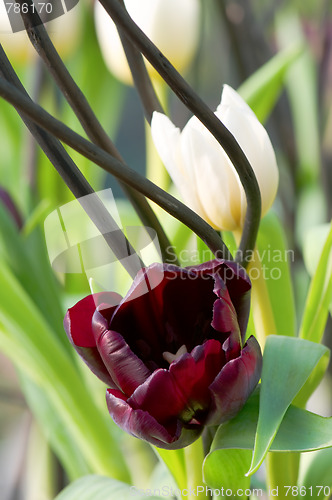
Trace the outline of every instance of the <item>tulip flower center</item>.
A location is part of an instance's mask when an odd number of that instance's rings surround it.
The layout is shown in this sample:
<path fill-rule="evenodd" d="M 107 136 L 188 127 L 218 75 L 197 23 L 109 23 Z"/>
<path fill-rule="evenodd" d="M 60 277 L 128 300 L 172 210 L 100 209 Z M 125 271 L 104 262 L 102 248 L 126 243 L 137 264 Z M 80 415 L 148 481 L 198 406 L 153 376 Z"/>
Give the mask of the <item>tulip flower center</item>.
<path fill-rule="evenodd" d="M 188 352 L 186 346 L 184 345 L 182 345 L 177 351 L 175 354 L 173 354 L 167 351 L 163 352 L 162 357 L 170 364 L 174 361 L 181 357 L 184 354 Z"/>

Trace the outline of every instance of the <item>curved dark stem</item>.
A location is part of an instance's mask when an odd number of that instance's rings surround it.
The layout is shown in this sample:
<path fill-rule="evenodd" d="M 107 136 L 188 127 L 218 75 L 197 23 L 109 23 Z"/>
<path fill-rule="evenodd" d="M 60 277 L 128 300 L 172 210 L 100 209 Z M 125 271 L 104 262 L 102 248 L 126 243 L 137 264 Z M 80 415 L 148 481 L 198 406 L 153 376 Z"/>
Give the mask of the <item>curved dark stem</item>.
<path fill-rule="evenodd" d="M 121 155 L 100 123 L 97 118 L 84 95 L 71 76 L 51 41 L 37 11 L 32 11 L 25 13 L 21 12 L 22 17 L 27 33 L 32 44 L 40 56 L 61 91 L 76 115 L 90 140 L 102 148 L 123 163 Z M 143 224 L 148 227 L 152 227 L 156 232 L 161 250 L 163 261 L 168 262 L 174 262 L 175 255 L 169 255 L 168 251 L 171 247 L 170 243 L 157 217 L 144 196 L 132 188 L 121 183 L 122 188 L 138 214 Z M 32 0 L 18 0 L 20 4 L 32 3 Z"/>
<path fill-rule="evenodd" d="M 122 7 L 118 0 L 100 0 L 100 1 L 115 23 L 125 32 L 127 36 L 150 62 L 185 105 L 190 109 L 212 134 L 223 148 L 233 164 L 238 174 L 246 195 L 247 203 L 247 211 L 238 254 L 238 258 L 244 266 L 248 263 L 246 258 L 251 252 L 255 246 L 261 214 L 261 199 L 259 187 L 254 173 L 245 155 L 234 137 L 202 100 L 192 89 L 165 57 L 132 20 L 128 14 Z"/>
<path fill-rule="evenodd" d="M 164 113 L 163 109 L 158 98 L 148 73 L 141 53 L 130 40 L 122 29 L 118 27 L 119 34 L 126 56 L 134 82 L 136 88 L 139 94 L 143 106 L 146 119 L 149 123 L 151 123 L 153 112 L 156 111 Z M 124 10 L 125 6 L 123 0 L 119 0 Z"/>
<path fill-rule="evenodd" d="M 27 141 L 26 169 L 26 174 L 31 191 L 35 194 L 37 189 L 37 176 L 38 148 L 36 142 L 31 134 L 27 131 L 28 138 Z M 44 69 L 40 60 L 39 59 L 36 61 L 35 70 L 33 87 L 32 98 L 33 100 L 38 102 L 41 94 L 45 85 L 45 74 Z"/>
<path fill-rule="evenodd" d="M 144 265 L 137 254 L 135 259 L 127 259 L 128 255 L 135 255 L 135 251 L 100 200 L 90 185 L 70 157 L 60 142 L 53 136 L 38 126 L 25 115 L 24 110 L 20 109 L 12 103 L 20 115 L 22 119 L 44 152 L 95 225 L 100 231 L 108 245 L 122 264 L 133 278 Z M 0 68 L 1 82 L 23 97 L 26 102 L 33 104 L 12 67 L 1 45 L 0 46 Z"/>
<path fill-rule="evenodd" d="M 200 237 L 218 258 L 232 259 L 230 252 L 215 230 L 195 213 L 185 205 L 141 175 L 110 155 L 98 146 L 90 142 L 53 117 L 42 108 L 34 103 L 19 90 L 2 78 L 0 78 L 0 95 L 36 123 L 81 154 L 100 166 L 120 180 L 137 190 L 156 203 L 173 216 L 186 225 Z"/>

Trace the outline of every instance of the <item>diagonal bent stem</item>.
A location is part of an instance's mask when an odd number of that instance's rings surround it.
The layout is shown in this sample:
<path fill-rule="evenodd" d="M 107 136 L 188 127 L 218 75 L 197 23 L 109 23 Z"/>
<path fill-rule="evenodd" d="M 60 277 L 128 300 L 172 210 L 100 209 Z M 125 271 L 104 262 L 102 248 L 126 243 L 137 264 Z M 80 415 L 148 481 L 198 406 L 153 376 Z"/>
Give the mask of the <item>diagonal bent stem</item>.
<path fill-rule="evenodd" d="M 137 255 L 135 259 L 127 259 L 128 255 L 135 255 L 135 251 L 110 214 L 83 175 L 72 160 L 62 145 L 55 137 L 39 127 L 16 108 L 27 127 L 62 178 L 93 222 L 100 231 L 108 245 L 133 279 L 144 264 Z M 8 85 L 22 95 L 27 102 L 32 102 L 7 58 L 0 43 L 0 71 L 1 81 Z M 87 198 L 85 196 L 94 194 L 94 196 Z"/>
<path fill-rule="evenodd" d="M 141 53 L 126 35 L 124 31 L 121 28 L 117 27 L 120 38 L 135 85 L 140 97 L 143 106 L 146 119 L 150 125 L 151 123 L 152 117 L 154 110 L 162 113 L 164 112 L 162 106 L 154 89 Z M 125 9 L 124 1 L 120 0 L 123 7 Z"/>
<path fill-rule="evenodd" d="M 169 194 L 135 171 L 128 167 L 96 145 L 90 142 L 53 117 L 42 108 L 33 102 L 23 93 L 4 79 L 0 77 L 0 95 L 34 122 L 86 157 L 106 170 L 119 179 L 137 190 L 160 206 L 174 217 L 185 224 L 200 237 L 218 258 L 232 259 L 230 252 L 215 230 L 193 211 Z"/>
<path fill-rule="evenodd" d="M 101 125 L 84 95 L 73 79 L 56 50 L 36 10 L 29 11 L 25 14 L 21 8 L 21 14 L 27 33 L 32 44 L 40 56 L 66 99 L 76 115 L 90 140 L 102 148 L 123 163 L 121 155 Z M 121 183 L 122 188 L 140 217 L 142 222 L 145 226 L 152 227 L 156 232 L 162 255 L 163 261 L 175 263 L 176 255 L 169 255 L 168 251 L 171 247 L 170 243 L 157 217 L 144 196 L 131 187 Z M 18 0 L 19 3 L 32 3 L 32 0 Z"/>
<path fill-rule="evenodd" d="M 212 134 L 223 148 L 233 164 L 238 174 L 246 195 L 247 203 L 247 209 L 244 227 L 240 244 L 238 255 L 242 260 L 242 264 L 246 265 L 246 255 L 254 249 L 261 215 L 261 199 L 259 187 L 254 173 L 248 160 L 237 142 L 233 136 L 175 69 L 165 57 L 134 22 L 118 0 L 99 0 L 117 25 L 124 31 L 126 35 L 149 61 L 159 73 L 174 92 L 186 106 L 190 109 Z"/>

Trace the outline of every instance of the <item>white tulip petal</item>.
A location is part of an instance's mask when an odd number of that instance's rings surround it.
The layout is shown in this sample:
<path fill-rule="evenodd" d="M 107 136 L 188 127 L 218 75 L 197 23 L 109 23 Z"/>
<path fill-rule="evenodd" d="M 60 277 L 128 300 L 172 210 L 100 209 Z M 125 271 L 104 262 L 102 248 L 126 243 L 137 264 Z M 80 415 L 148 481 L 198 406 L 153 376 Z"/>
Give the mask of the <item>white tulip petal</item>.
<path fill-rule="evenodd" d="M 233 88 L 224 83 L 222 92 L 220 105 L 218 106 L 216 111 L 216 115 L 219 116 L 219 108 L 220 106 L 224 107 L 228 107 L 232 109 L 237 109 L 243 113 L 247 113 L 256 117 L 257 118 L 253 111 L 250 107 L 240 95 L 240 94 L 233 89 Z"/>
<path fill-rule="evenodd" d="M 255 173 L 260 188 L 262 200 L 262 214 L 264 215 L 273 203 L 276 193 L 278 185 L 279 174 L 276 160 L 274 150 L 266 130 L 249 107 L 241 105 L 236 107 L 222 104 L 218 108 L 217 114 L 219 118 L 233 135 L 241 147 L 248 159 Z M 228 103 L 234 96 L 234 91 L 231 94 L 228 87 Z M 242 218 L 244 218 L 246 204 L 244 202 Z M 245 104 L 241 97 L 239 102 Z"/>
<path fill-rule="evenodd" d="M 192 181 L 195 185 L 197 194 L 200 204 L 199 214 L 215 228 L 234 229 L 239 224 L 234 218 L 230 208 L 233 199 L 237 200 L 239 196 L 238 185 L 233 168 L 220 145 L 205 127 L 202 134 L 196 127 L 191 128 L 187 127 L 182 131 L 181 141 L 183 161 L 191 167 L 192 171 Z"/>
<path fill-rule="evenodd" d="M 175 185 L 180 193 L 183 199 L 193 210 L 198 211 L 197 199 L 191 173 L 184 164 L 181 152 L 181 134 L 180 129 L 176 127 L 167 116 L 161 113 L 154 112 L 151 123 L 151 130 L 152 138 L 159 155 Z"/>

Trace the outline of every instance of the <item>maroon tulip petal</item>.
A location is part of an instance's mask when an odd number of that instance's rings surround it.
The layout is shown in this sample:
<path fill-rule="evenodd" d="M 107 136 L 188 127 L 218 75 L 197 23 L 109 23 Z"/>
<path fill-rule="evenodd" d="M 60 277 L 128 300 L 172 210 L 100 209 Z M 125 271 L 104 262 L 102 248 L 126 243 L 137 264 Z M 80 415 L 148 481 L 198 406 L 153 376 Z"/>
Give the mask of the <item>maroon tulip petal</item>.
<path fill-rule="evenodd" d="M 262 357 L 259 345 L 255 337 L 251 336 L 243 348 L 239 357 L 228 362 L 221 371 L 209 388 L 212 396 L 212 403 L 210 411 L 206 421 L 206 425 L 217 425 L 234 417 L 240 410 L 256 386 L 260 378 L 262 363 Z"/>
<path fill-rule="evenodd" d="M 223 274 L 221 276 L 227 288 L 232 303 L 237 313 L 237 320 L 241 334 L 242 340 L 244 343 L 250 309 L 250 300 L 251 282 L 246 272 L 238 263 L 227 261 L 226 260 Z"/>
<path fill-rule="evenodd" d="M 158 369 L 146 380 L 144 384 L 140 385 L 128 400 L 128 404 L 134 409 L 141 409 L 146 411 L 158 421 L 164 425 L 170 425 L 174 419 L 176 420 L 179 414 L 187 408 L 187 401 L 186 396 L 179 391 L 174 379 L 168 370 L 164 369 Z"/>
<path fill-rule="evenodd" d="M 108 320 L 105 316 L 105 311 L 102 304 L 95 312 L 92 320 L 93 328 L 93 332 L 95 336 L 97 347 L 104 364 L 116 386 L 120 389 L 129 397 L 139 385 L 144 383 L 151 373 L 145 365 L 132 351 L 121 335 L 114 331 L 108 329 Z M 106 317 L 109 311 L 107 309 Z"/>
<path fill-rule="evenodd" d="M 215 259 L 200 265 L 187 268 L 194 272 L 204 275 L 212 275 L 216 282 L 214 289 L 214 293 L 220 297 L 219 293 L 223 294 L 226 287 L 233 305 L 237 314 L 237 320 L 239 325 L 242 338 L 242 341 L 244 341 L 247 324 L 249 316 L 250 306 L 250 298 L 251 282 L 245 270 L 237 263 L 220 259 Z"/>
<path fill-rule="evenodd" d="M 92 318 L 95 311 L 98 306 L 103 303 L 107 305 L 111 310 L 110 314 L 115 310 L 122 298 L 119 294 L 111 292 L 102 292 L 90 295 L 81 300 L 68 310 L 66 316 L 66 331 L 70 340 L 75 346 L 86 347 L 95 347 L 96 345 L 95 338 L 92 329 Z"/>
<path fill-rule="evenodd" d="M 70 341 L 74 346 L 77 352 L 94 374 L 110 387 L 116 387 L 113 381 L 104 365 L 97 348 L 92 329 L 92 318 L 98 304 L 102 302 L 107 302 L 110 306 L 110 314 L 114 311 L 121 298 L 118 294 L 110 292 L 102 292 L 97 294 L 91 295 L 84 298 L 67 311 L 64 320 L 64 328 Z"/>
<path fill-rule="evenodd" d="M 145 440 L 158 447 L 169 449 L 176 449 L 184 447 L 190 444 L 197 439 L 203 429 L 197 426 L 193 426 L 189 429 L 183 428 L 180 420 L 174 420 L 172 428 L 168 425 L 168 429 L 162 425 L 152 416 L 148 412 L 141 409 L 133 409 L 124 398 L 124 395 L 119 391 L 111 390 L 107 390 L 106 395 L 106 399 L 109 412 L 115 423 L 124 430 L 135 437 Z"/>
<path fill-rule="evenodd" d="M 181 415 L 182 420 L 190 422 L 193 417 L 197 421 L 204 420 L 206 411 L 210 403 L 210 393 L 208 388 L 222 368 L 225 362 L 225 356 L 220 342 L 213 339 L 207 341 L 202 345 L 195 347 L 193 351 L 189 354 L 182 356 L 171 364 L 169 370 L 175 381 L 177 388 L 187 401 L 186 406 L 189 408 L 186 415 L 184 410 Z"/>

